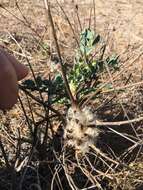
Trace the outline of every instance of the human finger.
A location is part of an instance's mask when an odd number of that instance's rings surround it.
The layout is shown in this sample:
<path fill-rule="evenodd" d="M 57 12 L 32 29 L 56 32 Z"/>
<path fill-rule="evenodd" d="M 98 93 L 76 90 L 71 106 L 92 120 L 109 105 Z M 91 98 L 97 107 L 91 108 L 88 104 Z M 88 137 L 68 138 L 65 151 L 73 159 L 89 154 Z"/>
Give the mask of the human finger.
<path fill-rule="evenodd" d="M 7 52 L 3 50 L 2 50 L 5 55 L 6 57 L 7 55 L 7 57 L 12 65 L 13 65 L 14 68 L 17 76 L 18 81 L 21 80 L 27 76 L 28 72 L 28 68 L 24 65 L 18 62 L 16 58 L 15 57 L 11 55 Z"/>
<path fill-rule="evenodd" d="M 14 68 L 7 57 L 5 55 L 1 50 L 0 53 L 0 109 L 10 109 L 17 101 L 18 93 L 18 89 L 17 76 Z"/>

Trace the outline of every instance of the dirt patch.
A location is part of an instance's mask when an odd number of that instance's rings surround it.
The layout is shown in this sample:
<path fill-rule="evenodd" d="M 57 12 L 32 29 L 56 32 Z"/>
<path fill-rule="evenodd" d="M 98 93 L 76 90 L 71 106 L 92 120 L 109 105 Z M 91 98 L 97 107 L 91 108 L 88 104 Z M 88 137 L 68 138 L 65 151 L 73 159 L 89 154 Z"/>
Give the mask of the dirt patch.
<path fill-rule="evenodd" d="M 112 51 L 122 56 L 126 51 L 129 57 L 133 59 L 143 52 L 143 2 L 140 0 L 134 0 L 130 1 L 126 0 L 111 0 L 107 1 L 97 0 L 95 2 L 95 10 L 93 4 L 93 0 L 74 1 L 64 0 L 60 2 L 61 6 L 62 6 L 74 27 L 76 33 L 79 33 L 80 28 L 79 24 L 77 20 L 77 12 L 76 5 L 78 5 L 78 11 L 79 17 L 82 27 L 88 27 L 89 23 L 89 19 L 91 16 L 91 25 L 96 27 L 97 32 L 102 34 L 106 40 L 108 35 L 109 46 Z M 14 33 L 24 35 L 31 33 L 35 37 L 37 37 L 37 34 L 46 40 L 50 39 L 49 38 L 49 28 L 47 31 L 47 24 L 45 14 L 44 2 L 28 0 L 30 1 L 18 1 L 19 8 L 15 6 L 14 7 L 8 6 L 9 5 L 4 3 L 9 1 L 4 0 L 2 4 L 5 8 L 5 10 L 1 8 L 0 17 L 1 22 L 0 25 L 0 42 L 3 35 L 3 33 L 10 37 L 9 33 Z M 72 48 L 74 47 L 72 41 L 73 35 L 71 30 L 65 18 L 58 5 L 55 1 L 51 1 L 53 13 L 55 17 L 55 22 L 57 23 L 59 32 L 59 38 L 64 49 L 69 51 L 65 54 L 70 54 Z M 140 75 L 143 68 L 141 59 L 142 58 L 138 59 L 136 64 L 133 63 L 131 72 L 136 71 L 136 75 Z M 95 18 L 96 22 L 93 22 Z M 30 24 L 31 30 L 29 27 Z"/>
<path fill-rule="evenodd" d="M 1 133 L 2 143 L 0 143 L 1 150 L 5 150 L 8 155 L 9 162 L 5 162 L 2 156 L 0 161 L 3 167 L 0 168 L 0 176 L 4 176 L 0 182 L 1 189 L 10 189 L 13 185 L 13 189 L 67 189 L 88 188 L 93 189 L 117 189 L 130 190 L 141 184 L 142 176 L 142 122 L 131 125 L 115 126 L 111 130 L 105 126 L 102 130 L 99 140 L 98 146 L 100 151 L 96 152 L 96 148 L 89 152 L 92 154 L 79 159 L 75 157 L 75 153 L 72 149 L 63 147 L 63 127 L 65 124 L 59 116 L 65 119 L 68 107 L 64 105 L 59 106 L 52 103 L 54 109 L 50 110 L 49 106 L 50 102 L 48 98 L 49 94 L 44 91 L 42 102 L 38 91 L 33 92 L 31 88 L 27 88 L 27 92 L 21 94 L 21 105 L 19 104 L 5 116 L 1 112 Z M 121 57 L 119 69 L 114 73 L 105 71 L 101 73 L 100 84 L 109 84 L 109 89 L 99 89 L 99 94 L 93 94 L 98 97 L 94 101 L 90 98 L 85 105 L 92 104 L 96 115 L 99 120 L 109 122 L 120 121 L 137 118 L 141 115 L 143 110 L 142 91 L 138 86 L 142 86 L 142 82 L 143 76 L 142 71 L 143 67 L 142 62 L 143 44 L 143 1 L 111 0 L 107 1 L 99 0 L 95 0 L 95 9 L 93 5 L 93 0 L 89 1 L 63 0 L 60 4 L 65 11 L 66 15 L 64 13 L 56 2 L 52 0 L 51 9 L 64 63 L 68 63 L 70 69 L 77 46 L 75 38 L 79 39 L 79 35 L 81 30 L 89 27 L 94 28 L 96 32 L 101 34 L 108 45 L 107 50 L 107 55 L 117 54 Z M 50 63 L 59 62 L 53 41 L 51 37 L 51 32 L 49 24 L 45 15 L 45 10 L 43 2 L 31 0 L 19 0 L 17 5 L 9 5 L 8 1 L 4 0 L 0 9 L 0 44 L 9 49 L 17 57 L 19 61 L 25 64 L 31 63 L 35 74 L 42 88 L 44 79 L 48 79 L 49 69 Z M 114 86 L 120 88 L 119 92 L 115 93 Z M 114 81 L 114 85 L 112 83 L 112 76 Z M 8 167 L 10 162 L 12 168 Z M 67 17 L 70 19 L 70 26 Z M 48 85 L 46 80 L 46 90 Z M 134 84 L 136 81 L 140 85 Z M 66 148 L 63 152 L 60 150 Z M 29 75 L 29 79 L 33 78 Z M 28 81 L 33 85 L 32 81 Z M 53 77 L 54 73 L 50 75 Z M 113 86 L 110 90 L 111 84 Z M 94 127 L 97 127 L 94 123 Z"/>
<path fill-rule="evenodd" d="M 111 0 L 107 1 L 97 0 L 95 1 L 96 21 L 96 26 L 97 30 L 107 33 L 109 32 L 113 33 L 114 42 L 114 46 L 119 50 L 126 48 L 129 45 L 142 44 L 143 40 L 143 2 L 138 0 L 134 0 L 130 1 L 126 0 Z M 45 15 L 43 2 L 33 1 L 29 0 L 30 1 L 19 1 L 19 5 L 22 12 L 26 17 L 29 22 L 35 27 L 42 27 L 46 25 L 45 20 Z M 20 21 L 13 17 L 7 12 L 1 9 L 0 20 L 1 18 L 0 30 L 3 31 L 7 30 L 10 32 L 16 31 L 17 32 L 28 32 L 28 29 L 21 27 L 19 27 Z M 79 12 L 82 14 L 81 21 L 89 18 L 89 14 L 84 14 L 90 12 L 93 7 L 93 1 L 85 0 L 83 1 L 61 1 L 61 4 L 65 10 L 70 7 L 67 11 L 69 12 L 73 12 L 75 7 L 73 6 L 78 5 L 79 7 Z M 15 7 L 10 7 L 8 6 L 6 7 L 9 11 L 20 19 L 22 19 L 19 10 Z M 59 6 L 52 1 L 54 8 Z"/>

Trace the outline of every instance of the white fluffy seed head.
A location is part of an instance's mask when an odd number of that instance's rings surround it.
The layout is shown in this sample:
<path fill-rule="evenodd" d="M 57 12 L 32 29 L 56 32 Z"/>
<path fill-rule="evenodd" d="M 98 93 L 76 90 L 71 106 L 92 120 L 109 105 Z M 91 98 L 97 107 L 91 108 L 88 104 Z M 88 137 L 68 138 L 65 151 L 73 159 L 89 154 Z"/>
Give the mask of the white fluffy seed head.
<path fill-rule="evenodd" d="M 78 110 L 74 108 L 70 107 L 67 114 L 67 124 L 64 133 L 64 139 L 67 145 L 68 146 L 72 146 L 77 151 L 83 154 L 84 154 L 89 151 L 90 144 L 91 145 L 96 144 L 97 139 L 99 135 L 99 131 L 96 127 L 96 122 L 95 115 L 91 109 L 87 107 L 85 107 L 81 110 Z"/>

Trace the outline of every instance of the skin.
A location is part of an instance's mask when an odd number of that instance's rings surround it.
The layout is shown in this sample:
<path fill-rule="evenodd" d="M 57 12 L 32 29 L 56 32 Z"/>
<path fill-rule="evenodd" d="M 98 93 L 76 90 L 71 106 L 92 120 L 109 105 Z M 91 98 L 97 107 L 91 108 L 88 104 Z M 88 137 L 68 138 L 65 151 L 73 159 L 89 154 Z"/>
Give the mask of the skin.
<path fill-rule="evenodd" d="M 18 97 L 18 81 L 21 80 L 27 76 L 28 72 L 28 68 L 25 66 L 21 64 L 12 56 L 6 52 L 1 48 L 0 49 L 0 109 L 4 110 L 12 108 L 17 101 Z"/>

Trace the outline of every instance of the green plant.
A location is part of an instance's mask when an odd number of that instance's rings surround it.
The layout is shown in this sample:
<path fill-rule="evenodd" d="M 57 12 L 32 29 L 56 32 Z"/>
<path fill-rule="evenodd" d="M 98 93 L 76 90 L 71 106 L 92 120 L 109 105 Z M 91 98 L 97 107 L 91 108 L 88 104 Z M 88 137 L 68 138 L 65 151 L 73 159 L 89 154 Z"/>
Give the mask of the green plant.
<path fill-rule="evenodd" d="M 88 94 L 92 92 L 96 92 L 96 91 L 101 84 L 100 83 L 99 79 L 102 72 L 105 72 L 105 62 L 111 68 L 115 70 L 118 69 L 118 56 L 106 57 L 108 58 L 103 59 L 103 56 L 99 56 L 97 57 L 95 53 L 97 45 L 101 44 L 102 47 L 101 38 L 101 36 L 90 29 L 85 29 L 81 32 L 80 37 L 80 41 L 79 46 L 76 51 L 76 54 L 74 59 L 74 63 L 71 69 L 65 72 L 68 72 L 67 77 L 70 88 L 71 91 L 74 97 L 79 101 L 83 97 Z M 39 90 L 42 92 L 46 92 L 47 94 L 50 87 L 51 102 L 52 104 L 57 103 L 59 103 L 69 105 L 70 101 L 66 92 L 66 91 L 63 79 L 61 73 L 57 70 L 54 75 L 53 80 L 43 79 L 39 76 L 36 79 L 36 81 L 32 80 L 27 80 L 23 82 L 23 86 L 27 89 L 31 90 L 32 91 Z M 112 88 L 112 86 L 113 85 L 109 84 L 105 86 L 108 88 Z M 95 80 L 94 85 L 90 85 L 94 82 Z"/>

